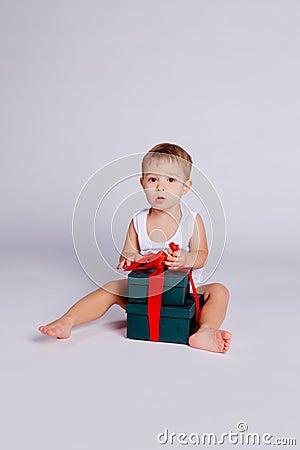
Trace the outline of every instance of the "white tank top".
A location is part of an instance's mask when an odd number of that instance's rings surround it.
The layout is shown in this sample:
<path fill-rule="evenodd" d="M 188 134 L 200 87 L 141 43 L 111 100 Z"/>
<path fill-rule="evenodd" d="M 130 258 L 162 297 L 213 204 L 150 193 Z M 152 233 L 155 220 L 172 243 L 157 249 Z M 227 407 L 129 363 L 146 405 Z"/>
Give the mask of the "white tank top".
<path fill-rule="evenodd" d="M 133 217 L 133 222 L 136 232 L 137 232 L 141 255 L 145 255 L 151 253 L 156 253 L 161 250 L 166 252 L 169 248 L 169 243 L 173 242 L 179 245 L 179 248 L 189 253 L 190 249 L 189 242 L 193 234 L 196 216 L 199 212 L 191 211 L 185 204 L 180 204 L 182 215 L 177 229 L 174 235 L 166 242 L 156 242 L 151 240 L 147 232 L 147 217 L 151 208 L 146 208 L 135 213 Z M 195 285 L 198 286 L 201 284 L 201 276 L 203 268 L 198 269 L 193 269 L 192 274 Z"/>

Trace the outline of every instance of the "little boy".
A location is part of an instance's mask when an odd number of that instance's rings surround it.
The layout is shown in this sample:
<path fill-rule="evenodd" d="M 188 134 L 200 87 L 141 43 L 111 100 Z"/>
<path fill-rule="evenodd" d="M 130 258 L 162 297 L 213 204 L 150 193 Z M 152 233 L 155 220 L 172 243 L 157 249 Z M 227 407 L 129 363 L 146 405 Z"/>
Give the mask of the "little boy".
<path fill-rule="evenodd" d="M 181 202 L 181 197 L 188 192 L 192 184 L 190 177 L 192 162 L 192 158 L 186 151 L 176 144 L 164 143 L 155 146 L 144 156 L 142 163 L 142 177 L 139 179 L 151 207 L 135 214 L 129 225 L 125 242 L 117 268 L 124 269 L 134 261 L 138 261 L 143 255 L 163 250 L 169 255 L 164 262 L 169 269 L 191 268 L 197 291 L 203 295 L 203 305 L 197 330 L 189 339 L 189 345 L 195 348 L 216 352 L 224 353 L 228 350 L 231 339 L 231 332 L 219 329 L 225 317 L 230 293 L 224 285 L 217 283 L 199 285 L 199 276 L 208 256 L 208 250 L 206 236 L 203 221 L 198 213 L 189 211 Z M 47 325 L 39 327 L 39 331 L 46 335 L 61 338 L 68 338 L 73 327 L 99 318 L 115 303 L 126 310 L 128 286 L 127 279 L 109 281 L 102 287 L 84 297 L 76 303 L 59 319 Z M 179 251 L 170 250 L 168 244 L 172 241 L 179 245 Z"/>

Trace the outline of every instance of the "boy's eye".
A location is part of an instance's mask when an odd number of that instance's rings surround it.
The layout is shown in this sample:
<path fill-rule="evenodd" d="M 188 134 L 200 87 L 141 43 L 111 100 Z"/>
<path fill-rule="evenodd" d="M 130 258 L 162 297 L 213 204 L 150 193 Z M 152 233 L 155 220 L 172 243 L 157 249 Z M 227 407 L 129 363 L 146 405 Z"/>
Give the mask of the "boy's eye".
<path fill-rule="evenodd" d="M 175 182 L 176 181 L 175 178 L 170 178 L 167 180 L 171 183 Z"/>
<path fill-rule="evenodd" d="M 149 177 L 148 181 L 153 182 L 157 181 L 156 180 L 156 178 L 154 177 Z"/>

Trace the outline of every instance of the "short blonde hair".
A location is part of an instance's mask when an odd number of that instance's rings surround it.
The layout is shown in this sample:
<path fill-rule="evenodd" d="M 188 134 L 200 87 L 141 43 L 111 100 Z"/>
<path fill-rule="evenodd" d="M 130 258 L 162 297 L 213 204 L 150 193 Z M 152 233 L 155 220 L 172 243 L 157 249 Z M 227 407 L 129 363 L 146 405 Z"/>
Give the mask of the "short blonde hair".
<path fill-rule="evenodd" d="M 185 179 L 184 181 L 188 180 L 190 177 L 193 162 L 191 156 L 183 148 L 176 144 L 168 143 L 161 143 L 156 145 L 147 152 L 143 158 L 142 163 L 142 176 L 144 176 L 146 163 L 151 161 L 155 159 L 156 160 L 167 159 L 175 162 L 182 167 L 184 173 Z"/>

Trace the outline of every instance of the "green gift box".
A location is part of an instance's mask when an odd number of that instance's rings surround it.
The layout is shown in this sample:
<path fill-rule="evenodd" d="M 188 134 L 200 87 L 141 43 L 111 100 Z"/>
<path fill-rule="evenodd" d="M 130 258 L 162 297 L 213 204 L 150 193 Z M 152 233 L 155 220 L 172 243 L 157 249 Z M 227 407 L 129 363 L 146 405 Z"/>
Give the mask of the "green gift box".
<path fill-rule="evenodd" d="M 185 271 L 165 269 L 164 272 L 164 285 L 162 295 L 162 305 L 169 305 L 180 306 L 184 305 L 186 298 L 189 293 L 189 282 L 188 273 Z M 131 271 L 128 276 L 128 303 L 137 303 L 146 304 L 148 300 L 148 295 L 149 275 L 155 271 L 155 268 Z"/>
<path fill-rule="evenodd" d="M 160 335 L 159 340 L 162 342 L 167 342 L 187 344 L 189 336 L 194 333 L 196 324 L 195 311 L 195 303 L 193 297 L 189 295 L 186 299 L 184 305 L 180 306 L 169 305 L 161 306 L 160 319 Z M 150 340 L 149 332 L 148 309 L 148 305 L 141 303 L 130 303 L 128 302 L 126 307 L 127 317 L 127 337 L 131 339 L 146 340 Z"/>

